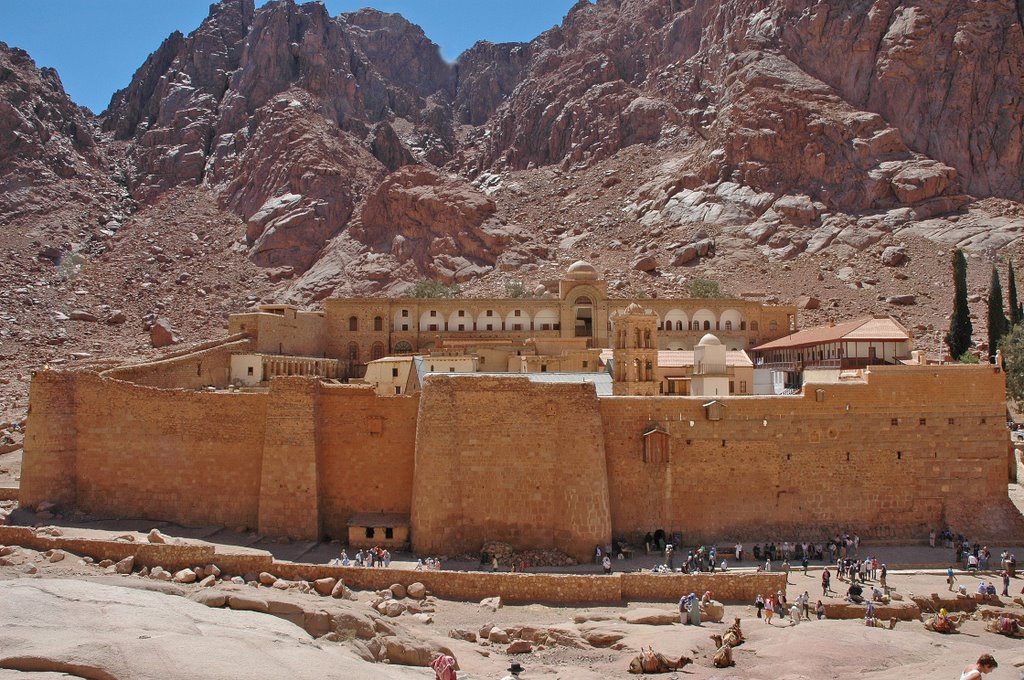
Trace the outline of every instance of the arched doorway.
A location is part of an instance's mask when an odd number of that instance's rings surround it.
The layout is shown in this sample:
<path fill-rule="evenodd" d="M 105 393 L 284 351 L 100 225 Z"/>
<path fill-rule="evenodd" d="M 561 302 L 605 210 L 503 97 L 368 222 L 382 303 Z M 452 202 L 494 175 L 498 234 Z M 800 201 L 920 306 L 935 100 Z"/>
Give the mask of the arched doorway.
<path fill-rule="evenodd" d="M 575 300 L 573 309 L 574 311 L 574 336 L 592 338 L 594 329 L 593 318 L 594 315 L 592 299 L 586 296 L 581 296 Z"/>

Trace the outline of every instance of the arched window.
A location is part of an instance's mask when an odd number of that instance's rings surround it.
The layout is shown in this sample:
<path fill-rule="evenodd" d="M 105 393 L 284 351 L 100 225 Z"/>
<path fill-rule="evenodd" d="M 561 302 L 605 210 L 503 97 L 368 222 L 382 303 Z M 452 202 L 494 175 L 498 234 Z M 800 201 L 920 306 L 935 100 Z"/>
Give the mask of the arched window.
<path fill-rule="evenodd" d="M 725 331 L 729 331 L 733 330 L 733 326 L 732 321 L 727 320 L 726 322 L 725 320 Z"/>
<path fill-rule="evenodd" d="M 679 331 L 685 330 L 683 328 L 683 321 L 679 320 L 680 321 L 676 321 L 676 330 Z"/>
<path fill-rule="evenodd" d="M 399 354 L 410 353 L 412 352 L 412 347 L 410 343 L 406 341 L 400 341 L 394 345 L 394 352 Z"/>
<path fill-rule="evenodd" d="M 349 319 L 349 331 L 358 331 L 358 318 L 355 316 L 351 316 Z"/>
<path fill-rule="evenodd" d="M 359 347 L 357 343 L 349 343 L 348 350 L 349 358 L 350 362 L 358 362 L 359 358 Z"/>
<path fill-rule="evenodd" d="M 383 331 L 383 318 L 377 315 L 374 319 L 374 331 Z"/>
<path fill-rule="evenodd" d="M 710 330 L 710 322 L 709 320 L 705 320 L 703 329 L 706 330 Z"/>
<path fill-rule="evenodd" d="M 378 342 L 373 344 L 372 349 L 372 359 L 375 360 L 382 358 L 384 356 L 385 350 L 383 343 Z"/>

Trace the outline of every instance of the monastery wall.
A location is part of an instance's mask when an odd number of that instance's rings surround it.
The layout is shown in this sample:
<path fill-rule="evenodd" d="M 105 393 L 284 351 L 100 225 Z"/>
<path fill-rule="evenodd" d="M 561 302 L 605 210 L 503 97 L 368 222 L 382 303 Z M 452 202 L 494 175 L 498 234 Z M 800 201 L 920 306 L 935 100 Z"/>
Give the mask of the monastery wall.
<path fill-rule="evenodd" d="M 986 531 L 986 505 L 998 514 L 1006 499 L 1004 375 L 990 366 L 903 367 L 871 367 L 866 383 L 807 385 L 803 394 L 789 397 L 732 397 L 724 399 L 721 420 L 708 420 L 705 398 L 606 398 L 600 402 L 609 474 L 614 535 L 637 538 L 657 528 L 682 532 L 685 543 L 740 539 L 748 542 L 801 537 L 816 539 L 846 528 L 866 537 L 923 537 L 931 527 L 964 526 L 966 508 L 977 523 L 973 536 Z M 671 452 L 666 461 L 645 462 L 641 434 L 655 424 L 667 432 Z M 988 534 L 1011 527 L 987 526 Z"/>
<path fill-rule="evenodd" d="M 254 344 L 252 340 L 241 335 L 234 335 L 222 340 L 192 347 L 185 351 L 164 357 L 156 361 L 120 366 L 104 371 L 102 376 L 152 387 L 192 389 L 213 385 L 223 387 L 230 383 L 230 363 L 232 353 L 250 351 Z"/>
<path fill-rule="evenodd" d="M 377 397 L 371 386 L 342 386 L 322 385 L 320 397 L 320 414 L 319 491 L 323 533 L 333 538 L 347 537 L 347 520 L 354 512 L 381 512 L 411 514 L 416 424 L 419 396 L 399 396 Z"/>
<path fill-rule="evenodd" d="M 589 557 L 595 544 L 605 545 L 610 539 L 608 481 L 596 393 L 592 384 L 534 384 L 524 377 L 428 376 L 420 397 L 412 501 L 412 543 L 419 554 L 476 552 L 486 540 L 499 539 L 521 547 L 558 548 L 582 560 Z"/>

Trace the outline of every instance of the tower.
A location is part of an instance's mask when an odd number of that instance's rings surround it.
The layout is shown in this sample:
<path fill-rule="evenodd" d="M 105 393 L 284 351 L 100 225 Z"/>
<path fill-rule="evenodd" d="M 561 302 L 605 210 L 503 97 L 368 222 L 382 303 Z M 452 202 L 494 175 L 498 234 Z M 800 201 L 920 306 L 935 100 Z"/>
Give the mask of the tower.
<path fill-rule="evenodd" d="M 624 311 L 613 318 L 613 391 L 614 395 L 649 396 L 658 394 L 658 381 L 656 374 L 658 360 L 657 337 L 657 316 L 652 312 L 644 309 L 634 301 Z"/>

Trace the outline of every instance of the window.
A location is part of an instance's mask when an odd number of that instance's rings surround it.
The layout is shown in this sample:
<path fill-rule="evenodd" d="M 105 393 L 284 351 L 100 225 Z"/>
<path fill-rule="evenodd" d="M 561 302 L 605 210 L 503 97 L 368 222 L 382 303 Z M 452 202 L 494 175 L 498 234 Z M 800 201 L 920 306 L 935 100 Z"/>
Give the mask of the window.
<path fill-rule="evenodd" d="M 428 328 L 430 332 L 431 331 L 437 331 L 438 329 L 438 325 L 436 324 L 430 324 Z"/>
<path fill-rule="evenodd" d="M 254 367 L 250 366 L 248 367 L 247 368 L 247 375 L 249 376 L 253 376 L 254 374 Z"/>
<path fill-rule="evenodd" d="M 955 423 L 955 419 L 953 418 L 948 418 L 948 424 L 950 425 L 954 425 Z"/>
<path fill-rule="evenodd" d="M 725 329 L 726 331 L 730 331 L 733 329 L 732 322 L 731 320 L 727 320 L 725 323 Z"/>
<path fill-rule="evenodd" d="M 546 331 L 551 330 L 550 325 L 551 324 L 546 323 L 542 323 L 541 325 L 541 329 L 542 331 Z"/>
<path fill-rule="evenodd" d="M 982 424 L 983 425 L 987 423 L 987 418 L 985 417 L 981 417 L 980 420 L 980 424 Z"/>
<path fill-rule="evenodd" d="M 493 324 L 488 323 L 487 325 L 486 323 L 486 330 L 488 331 L 492 331 L 493 329 Z"/>
<path fill-rule="evenodd" d="M 436 317 L 437 315 L 436 310 L 430 310 L 429 315 L 431 317 Z"/>
<path fill-rule="evenodd" d="M 589 362 L 588 360 L 584 360 L 582 363 L 582 367 L 584 368 L 588 368 L 589 364 Z"/>
<path fill-rule="evenodd" d="M 465 324 L 458 324 L 458 331 L 465 331 Z"/>
<path fill-rule="evenodd" d="M 460 317 L 464 317 L 465 315 L 465 314 L 464 310 L 459 310 L 458 312 L 458 316 Z"/>
<path fill-rule="evenodd" d="M 382 358 L 384 356 L 385 350 L 383 343 L 378 342 L 373 344 L 372 349 L 372 359 L 375 360 Z"/>
<path fill-rule="evenodd" d="M 743 394 L 747 393 L 747 384 L 745 380 L 744 381 L 740 381 L 740 393 L 744 393 Z"/>
<path fill-rule="evenodd" d="M 546 364 L 542 364 L 541 367 L 541 372 L 547 372 L 547 366 Z"/>
<path fill-rule="evenodd" d="M 703 329 L 706 330 L 710 330 L 710 321 L 706 320 L 704 322 Z"/>
<path fill-rule="evenodd" d="M 900 460 L 902 459 L 902 453 L 901 451 L 897 451 L 897 459 Z"/>
<path fill-rule="evenodd" d="M 408 328 L 408 324 L 402 324 L 402 325 L 401 329 L 404 331 L 408 331 L 409 327 Z"/>
<path fill-rule="evenodd" d="M 486 310 L 486 314 L 484 314 L 488 317 L 492 317 L 493 315 L 493 310 Z"/>
<path fill-rule="evenodd" d="M 891 426 L 898 426 L 899 424 L 899 419 L 897 418 L 892 418 L 891 421 Z"/>
<path fill-rule="evenodd" d="M 366 527 L 365 530 L 365 537 L 369 539 L 370 539 L 374 538 L 375 534 L 375 532 L 374 528 L 370 527 Z"/>
<path fill-rule="evenodd" d="M 383 331 L 383 321 L 382 317 L 378 316 L 374 318 L 374 331 Z"/>
<path fill-rule="evenodd" d="M 349 331 L 358 331 L 358 318 L 355 316 L 351 316 L 349 319 Z"/>
<path fill-rule="evenodd" d="M 394 389 L 396 395 L 401 395 L 401 389 L 403 389 L 399 386 L 396 386 Z"/>
<path fill-rule="evenodd" d="M 926 418 L 920 418 L 919 421 L 919 425 L 924 426 L 928 423 L 927 422 Z"/>
<path fill-rule="evenodd" d="M 396 367 L 393 367 L 392 370 L 392 377 L 398 377 L 399 371 L 400 370 Z"/>
<path fill-rule="evenodd" d="M 430 366 L 430 370 L 431 372 L 435 371 L 435 366 L 433 365 Z"/>
<path fill-rule="evenodd" d="M 401 315 L 404 319 L 409 317 L 409 311 L 408 309 L 405 309 L 401 310 Z"/>
<path fill-rule="evenodd" d="M 522 329 L 522 324 L 514 324 L 513 326 L 513 330 L 516 331 L 521 331 Z"/>
<path fill-rule="evenodd" d="M 514 310 L 514 316 L 516 317 L 520 317 L 521 315 L 521 310 L 517 310 Z"/>
<path fill-rule="evenodd" d="M 389 527 L 388 527 L 386 528 L 385 529 L 385 538 L 388 539 L 393 539 L 394 537 L 394 533 L 393 528 Z"/>
<path fill-rule="evenodd" d="M 455 367 L 454 366 L 450 366 L 449 368 L 449 372 L 452 373 L 456 372 L 455 371 Z"/>
<path fill-rule="evenodd" d="M 746 330 L 746 323 L 745 321 L 741 321 L 740 324 L 740 330 L 742 331 Z"/>

